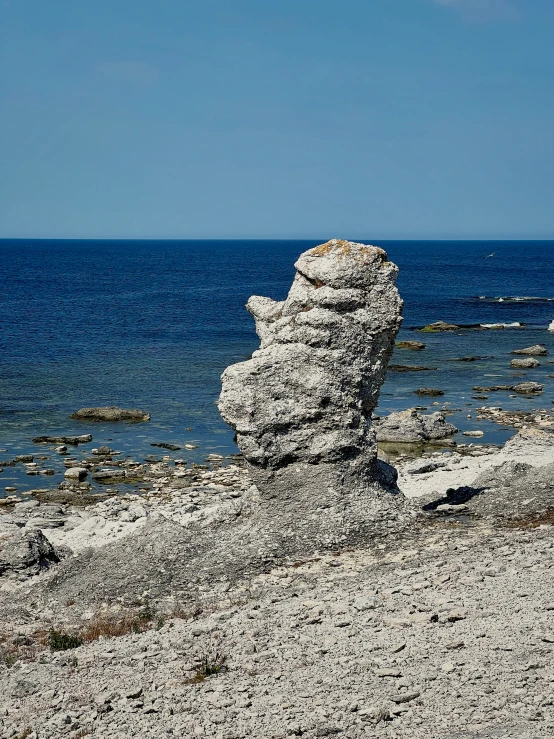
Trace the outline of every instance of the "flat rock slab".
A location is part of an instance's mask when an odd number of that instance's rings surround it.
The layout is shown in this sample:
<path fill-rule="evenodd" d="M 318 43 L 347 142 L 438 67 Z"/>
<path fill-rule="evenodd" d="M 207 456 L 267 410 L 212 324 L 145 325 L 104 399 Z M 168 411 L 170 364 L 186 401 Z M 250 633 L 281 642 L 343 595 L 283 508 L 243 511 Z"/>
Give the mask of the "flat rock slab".
<path fill-rule="evenodd" d="M 151 417 L 150 414 L 144 411 L 135 409 L 123 409 L 116 406 L 111 406 L 107 407 L 98 407 L 82 408 L 71 415 L 71 418 L 76 419 L 111 422 L 124 421 L 140 422 L 149 421 Z"/>
<path fill-rule="evenodd" d="M 33 443 L 46 443 L 65 444 L 76 445 L 91 442 L 93 437 L 89 434 L 84 435 L 74 436 L 40 436 L 32 439 Z"/>
<path fill-rule="evenodd" d="M 542 384 L 534 382 L 525 382 L 517 384 L 513 387 L 513 391 L 517 393 L 524 394 L 534 394 L 541 393 L 544 387 Z"/>
<path fill-rule="evenodd" d="M 541 356 L 547 356 L 549 353 L 545 346 L 542 344 L 538 344 L 522 349 L 514 350 L 510 353 L 520 355 Z"/>

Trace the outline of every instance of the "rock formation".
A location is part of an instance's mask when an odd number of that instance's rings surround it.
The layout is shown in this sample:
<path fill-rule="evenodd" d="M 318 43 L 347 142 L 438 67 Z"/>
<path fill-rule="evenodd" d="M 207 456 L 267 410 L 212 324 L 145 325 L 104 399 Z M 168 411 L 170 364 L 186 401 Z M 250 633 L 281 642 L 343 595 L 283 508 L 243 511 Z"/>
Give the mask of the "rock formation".
<path fill-rule="evenodd" d="M 377 445 L 371 419 L 401 320 L 402 302 L 395 286 L 398 269 L 378 247 L 333 239 L 302 254 L 295 265 L 296 273 L 288 297 L 280 303 L 258 295 L 249 299 L 247 309 L 254 317 L 261 345 L 250 360 L 228 367 L 223 374 L 219 409 L 224 419 L 236 430 L 237 440 L 268 516 L 299 522 L 318 515 L 325 519 L 325 529 L 357 526 L 367 513 L 369 519 L 387 510 L 387 502 L 380 500 L 386 487 L 394 486 L 395 470 L 377 459 Z"/>
<path fill-rule="evenodd" d="M 442 412 L 435 412 L 427 415 L 419 413 L 414 407 L 400 412 L 392 413 L 387 416 L 375 420 L 377 440 L 381 442 L 396 443 L 431 443 L 435 441 L 442 440 L 457 433 L 458 429 L 452 424 L 447 422 Z"/>
<path fill-rule="evenodd" d="M 533 357 L 529 357 L 524 359 L 512 359 L 510 363 L 510 367 L 525 369 L 530 369 L 538 367 L 541 364 Z"/>
<path fill-rule="evenodd" d="M 40 530 L 23 530 L 15 523 L 0 521 L 0 576 L 7 575 L 13 575 L 20 579 L 36 575 L 42 570 L 59 561 L 58 553 Z"/>

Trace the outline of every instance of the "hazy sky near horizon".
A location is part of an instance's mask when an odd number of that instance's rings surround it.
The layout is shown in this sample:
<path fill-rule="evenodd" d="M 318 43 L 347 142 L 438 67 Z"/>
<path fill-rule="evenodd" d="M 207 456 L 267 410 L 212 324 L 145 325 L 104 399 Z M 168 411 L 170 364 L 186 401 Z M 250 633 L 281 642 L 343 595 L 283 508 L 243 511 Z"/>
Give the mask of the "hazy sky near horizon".
<path fill-rule="evenodd" d="M 318 237 L 365 238 L 554 238 L 554 0 L 150 0 L 99 0 L 83 3 L 65 0 L 0 0 L 0 237 L 164 238 Z"/>

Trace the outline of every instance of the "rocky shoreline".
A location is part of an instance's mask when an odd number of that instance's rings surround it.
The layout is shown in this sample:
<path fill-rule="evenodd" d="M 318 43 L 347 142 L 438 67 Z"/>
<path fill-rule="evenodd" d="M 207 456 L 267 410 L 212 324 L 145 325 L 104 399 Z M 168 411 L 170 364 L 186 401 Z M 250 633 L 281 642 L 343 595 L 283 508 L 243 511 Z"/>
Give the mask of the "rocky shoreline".
<path fill-rule="evenodd" d="M 334 551 L 269 566 L 266 572 L 236 582 L 214 581 L 179 590 L 179 558 L 157 557 L 156 568 L 174 569 L 158 589 L 153 581 L 149 592 L 135 588 L 128 577 L 107 600 L 95 600 L 84 564 L 111 550 L 99 565 L 106 580 L 115 579 L 114 564 L 135 551 L 135 571 L 151 567 L 139 542 L 151 540 L 147 530 L 166 533 L 157 553 L 179 546 L 174 527 L 185 528 L 196 516 L 212 522 L 220 511 L 247 494 L 250 483 L 245 467 L 233 464 L 214 470 L 197 470 L 186 487 L 165 484 L 167 470 L 160 464 L 159 491 L 142 497 L 113 498 L 90 507 L 62 511 L 66 524 L 45 530 L 61 554 L 60 563 L 32 577 L 4 577 L 0 597 L 2 709 L 2 737 L 14 737 L 29 729 L 28 736 L 47 739 L 56 737 L 183 736 L 240 737 L 344 736 L 425 737 L 509 737 L 548 737 L 554 729 L 554 677 L 550 673 L 554 625 L 554 587 L 548 572 L 554 565 L 552 542 L 554 499 L 554 433 L 534 428 L 523 430 L 503 448 L 471 454 L 428 452 L 426 457 L 397 463 L 400 487 L 417 511 L 418 527 L 388 536 L 374 546 Z M 10 515 L 43 526 L 52 512 L 48 505 L 21 502 Z M 84 643 L 61 651 L 48 647 L 52 633 L 71 636 Z M 224 655 L 224 669 L 203 677 L 203 658 L 213 666 Z M 70 562 L 78 559 L 83 588 L 76 590 Z"/>

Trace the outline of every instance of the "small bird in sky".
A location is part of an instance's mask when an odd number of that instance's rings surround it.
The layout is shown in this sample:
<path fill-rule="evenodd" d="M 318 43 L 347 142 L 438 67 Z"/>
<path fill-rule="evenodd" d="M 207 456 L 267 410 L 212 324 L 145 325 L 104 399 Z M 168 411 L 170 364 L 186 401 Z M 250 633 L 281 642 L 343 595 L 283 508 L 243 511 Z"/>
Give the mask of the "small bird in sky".
<path fill-rule="evenodd" d="M 485 257 L 485 259 L 487 259 L 493 257 L 495 254 L 495 252 L 494 252 L 490 254 Z"/>

